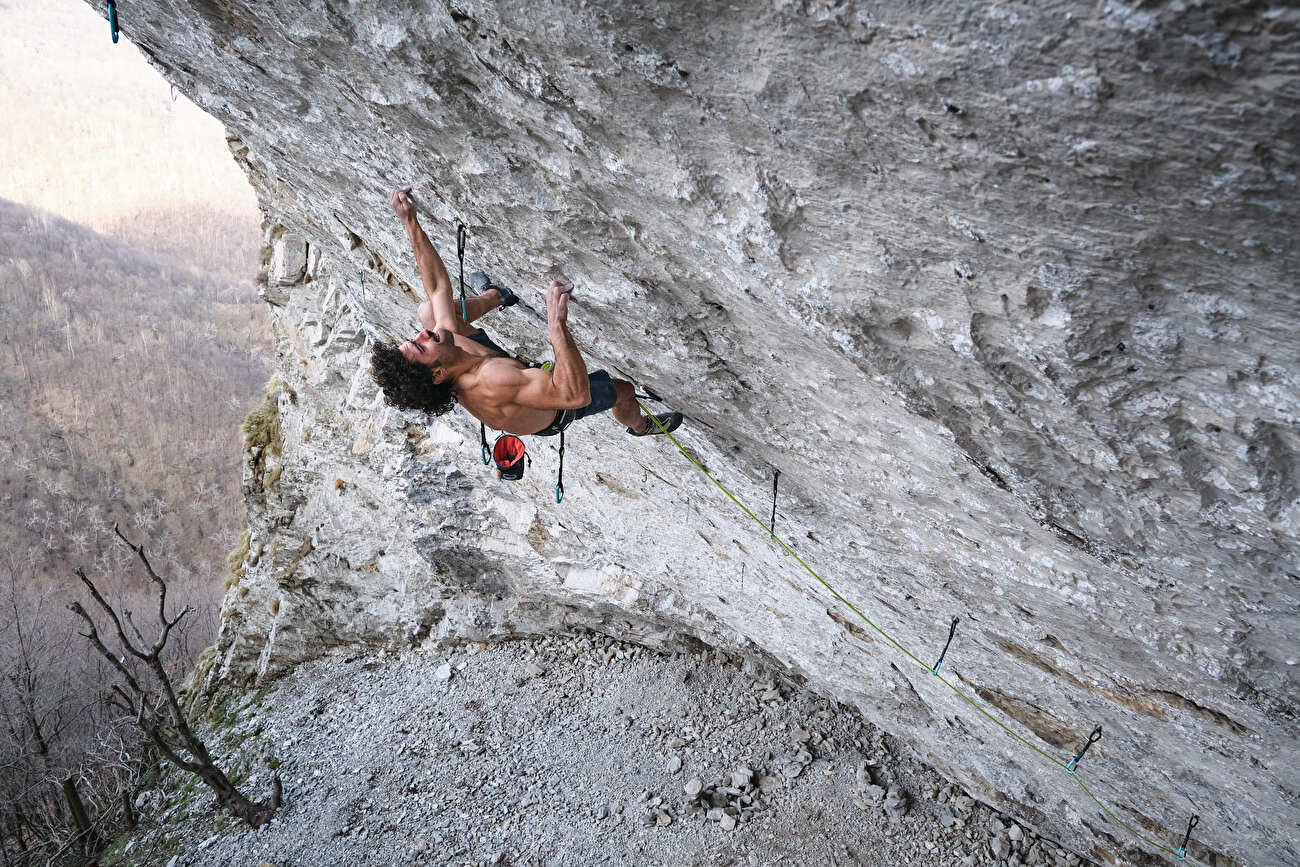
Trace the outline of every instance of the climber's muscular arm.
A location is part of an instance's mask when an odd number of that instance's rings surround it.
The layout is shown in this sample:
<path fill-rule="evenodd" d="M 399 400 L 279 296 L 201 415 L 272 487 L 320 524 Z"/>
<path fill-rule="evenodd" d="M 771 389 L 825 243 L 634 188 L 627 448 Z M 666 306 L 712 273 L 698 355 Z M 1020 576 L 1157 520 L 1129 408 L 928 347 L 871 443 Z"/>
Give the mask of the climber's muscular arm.
<path fill-rule="evenodd" d="M 391 192 L 390 206 L 403 222 L 407 229 L 426 294 L 429 298 L 436 327 L 457 332 L 459 322 L 453 305 L 450 278 L 440 257 L 420 225 L 408 190 L 398 190 Z"/>
<path fill-rule="evenodd" d="M 502 403 L 514 403 L 526 407 L 542 409 L 578 409 L 591 402 L 590 383 L 586 366 L 567 328 L 567 304 L 572 285 L 554 280 L 548 289 L 547 304 L 548 328 L 556 359 L 553 370 L 525 369 L 502 364 L 485 368 L 482 376 L 484 385 L 492 390 L 496 399 Z"/>
<path fill-rule="evenodd" d="M 548 288 L 547 303 L 548 333 L 555 356 L 555 362 L 552 374 L 556 387 L 577 402 L 564 408 L 581 408 L 590 402 L 590 383 L 586 366 L 567 327 L 567 305 L 573 287 L 569 282 L 552 281 Z"/>

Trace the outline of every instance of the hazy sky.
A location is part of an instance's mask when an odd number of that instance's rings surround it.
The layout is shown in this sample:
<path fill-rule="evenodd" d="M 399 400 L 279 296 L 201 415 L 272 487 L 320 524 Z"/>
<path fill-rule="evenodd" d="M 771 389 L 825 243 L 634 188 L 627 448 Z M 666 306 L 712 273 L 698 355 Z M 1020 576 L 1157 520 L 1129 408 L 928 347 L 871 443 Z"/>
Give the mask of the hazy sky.
<path fill-rule="evenodd" d="M 103 232 L 141 210 L 198 206 L 229 214 L 257 219 L 255 196 L 226 148 L 223 128 L 168 85 L 126 38 L 112 44 L 108 22 L 82 0 L 0 0 L 0 197 L 43 208 Z M 119 6 L 119 15 L 129 14 L 129 3 Z"/>

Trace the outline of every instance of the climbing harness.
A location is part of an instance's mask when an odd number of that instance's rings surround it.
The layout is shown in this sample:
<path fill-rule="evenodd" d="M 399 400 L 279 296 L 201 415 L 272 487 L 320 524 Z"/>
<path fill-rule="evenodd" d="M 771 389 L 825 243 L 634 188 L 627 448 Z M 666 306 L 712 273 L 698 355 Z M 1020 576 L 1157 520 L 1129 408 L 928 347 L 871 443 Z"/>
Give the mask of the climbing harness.
<path fill-rule="evenodd" d="M 108 0 L 107 7 L 111 32 L 112 43 L 119 43 L 119 32 L 116 5 L 115 0 Z"/>
<path fill-rule="evenodd" d="M 485 424 L 480 421 L 481 458 L 484 466 L 493 465 L 492 476 L 498 480 L 517 481 L 522 479 L 525 471 L 525 464 L 531 467 L 531 457 L 527 455 L 525 444 L 519 436 L 507 433 L 500 433 L 492 446 L 488 446 Z M 556 489 L 556 503 L 562 502 L 564 492 L 563 483 L 564 431 L 560 430 L 559 462 Z"/>
<path fill-rule="evenodd" d="M 495 479 L 510 481 L 517 481 L 523 478 L 526 466 L 531 466 L 531 457 L 527 455 L 524 441 L 518 436 L 507 433 L 500 433 L 490 448 L 486 436 L 486 425 L 480 420 L 481 460 L 485 466 L 494 464 L 492 472 Z M 465 224 L 457 222 L 457 249 L 462 312 L 462 320 L 467 320 L 464 275 L 464 259 L 467 236 Z M 555 489 L 556 504 L 562 502 L 564 496 L 563 471 L 565 448 L 564 428 L 568 425 L 563 423 L 560 432 L 558 471 Z M 527 366 L 544 370 L 553 369 L 553 362 L 527 363 Z"/>
<path fill-rule="evenodd" d="M 522 479 L 526 463 L 531 466 L 531 458 L 526 453 L 524 442 L 516 435 L 505 433 L 500 434 L 493 445 L 489 447 L 486 436 L 486 425 L 480 421 L 481 458 L 484 465 L 495 464 L 492 473 L 495 479 L 514 481 Z M 556 503 L 562 503 L 564 496 L 563 474 L 565 447 L 565 429 L 561 428 L 559 435 L 557 482 L 555 488 Z"/>
<path fill-rule="evenodd" d="M 1186 847 L 1192 830 L 1199 822 L 1199 816 L 1192 816 L 1182 846 L 1175 850 L 1152 839 L 1135 829 L 1097 798 L 1074 769 L 1090 745 L 1100 739 L 1101 727 L 1097 726 L 1084 746 L 1068 764 L 1051 755 L 1018 734 L 951 681 L 937 673 L 938 663 L 933 667 L 929 666 L 873 621 L 832 586 L 779 537 L 774 536 L 774 523 L 768 528 L 771 538 L 837 600 L 846 607 L 897 650 L 919 665 L 935 674 L 938 681 L 949 689 L 974 710 L 1022 745 L 1058 767 L 1066 770 L 1084 792 L 1107 817 L 1134 837 L 1180 861 L 1186 861 Z M 641 408 L 691 463 L 733 503 L 747 516 L 761 527 L 764 523 L 690 454 L 673 434 L 666 430 L 644 406 L 639 404 Z M 955 621 L 950 631 L 950 639 L 955 626 Z"/>

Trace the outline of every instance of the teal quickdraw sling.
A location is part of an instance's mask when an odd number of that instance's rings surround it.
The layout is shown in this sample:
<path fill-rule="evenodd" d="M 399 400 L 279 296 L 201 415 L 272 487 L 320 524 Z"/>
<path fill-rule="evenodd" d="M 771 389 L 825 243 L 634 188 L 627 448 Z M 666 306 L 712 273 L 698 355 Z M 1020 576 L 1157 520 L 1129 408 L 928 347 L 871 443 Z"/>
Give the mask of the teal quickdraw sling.
<path fill-rule="evenodd" d="M 466 228 L 463 223 L 458 222 L 457 231 L 457 248 L 459 264 L 459 282 L 462 313 L 462 321 L 468 322 L 466 309 L 466 301 L 464 277 L 464 257 L 467 235 Z"/>

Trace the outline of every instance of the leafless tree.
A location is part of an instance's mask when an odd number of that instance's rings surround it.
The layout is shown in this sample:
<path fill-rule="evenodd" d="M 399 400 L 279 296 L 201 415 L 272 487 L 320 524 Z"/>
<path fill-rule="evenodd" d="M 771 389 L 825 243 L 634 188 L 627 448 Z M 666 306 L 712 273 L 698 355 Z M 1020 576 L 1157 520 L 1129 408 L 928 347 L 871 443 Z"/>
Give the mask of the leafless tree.
<path fill-rule="evenodd" d="M 54 591 L 46 590 L 38 598 L 20 602 L 18 559 L 6 551 L 2 565 L 9 572 L 7 610 L 0 642 L 4 655 L 3 677 L 0 681 L 0 765 L 5 783 L 3 820 L 0 824 L 0 851 L 8 858 L 8 843 L 43 845 L 47 841 L 62 838 L 68 819 L 64 763 L 68 731 L 84 723 L 89 707 L 80 684 L 68 665 L 70 636 L 53 634 L 46 618 L 34 616 Z"/>
<path fill-rule="evenodd" d="M 278 773 L 273 776 L 271 795 L 267 801 L 253 802 L 240 792 L 213 760 L 206 746 L 190 727 L 165 667 L 162 656 L 172 630 L 192 609 L 188 606 L 172 619 L 166 616 L 167 585 L 155 572 L 141 545 L 132 545 L 115 525 L 114 532 L 136 555 L 150 579 L 158 587 L 158 616 L 161 626 L 157 639 L 145 650 L 146 641 L 126 609 L 121 618 L 80 567 L 74 572 L 112 624 L 118 642 L 127 655 L 113 654 L 103 642 L 92 618 L 77 601 L 68 608 L 83 619 L 89 631 L 81 634 L 116 670 L 122 682 L 113 686 L 114 704 L 130 714 L 160 752 L 175 765 L 198 776 L 213 792 L 218 806 L 228 810 L 254 828 L 263 826 L 271 819 L 280 804 L 282 789 Z M 137 664 L 128 664 L 128 659 L 143 666 L 153 678 L 153 687 L 136 674 Z M 127 636 L 122 619 L 129 625 L 139 644 Z"/>
<path fill-rule="evenodd" d="M 175 339 L 141 338 L 138 325 L 194 336 L 191 298 L 214 298 L 227 291 L 206 278 L 195 281 L 179 247 L 154 250 L 144 259 L 118 244 L 11 203 L 0 202 L 0 235 L 15 268 L 0 268 L 0 302 L 7 334 L 0 355 L 0 606 L 0 867 L 43 865 L 65 841 L 78 848 L 61 782 L 71 776 L 94 822 L 126 818 L 120 790 L 138 791 L 115 759 L 97 767 L 95 747 L 103 730 L 134 734 L 128 753 L 152 769 L 165 760 L 135 723 L 105 701 L 119 673 L 60 616 L 59 606 L 85 595 L 80 582 L 65 580 L 78 564 L 91 576 L 122 576 L 125 580 L 101 588 L 118 611 L 150 612 L 157 590 L 111 530 L 114 518 L 126 529 L 135 510 L 144 512 L 150 556 L 158 574 L 168 582 L 170 602 L 178 610 L 188 601 L 204 613 L 219 604 L 221 581 L 200 583 L 181 570 L 193 558 L 222 563 L 235 542 L 227 528 L 239 524 L 238 438 L 231 434 L 269 372 L 238 336 L 264 317 L 252 290 L 228 293 L 230 305 L 210 309 L 221 323 L 177 356 Z M 192 652 L 209 644 L 216 624 L 189 614 L 172 632 L 163 659 L 175 682 L 193 663 Z M 90 323 L 75 332 L 111 362 L 92 377 L 59 347 L 82 316 Z M 54 391 L 71 397 L 71 404 L 53 415 L 36 410 Z M 231 410 L 196 382 L 246 396 Z M 87 607 L 104 627 L 103 637 L 116 652 L 111 626 L 93 604 Z M 172 237 L 167 217 L 148 223 L 157 238 Z M 185 463 L 192 473 L 159 473 L 158 468 Z M 140 661 L 122 651 L 125 661 L 144 671 Z M 194 512 L 183 507 L 198 499 L 205 507 Z M 257 344 L 271 346 L 262 328 Z M 227 526 L 221 541 L 213 530 Z"/>

